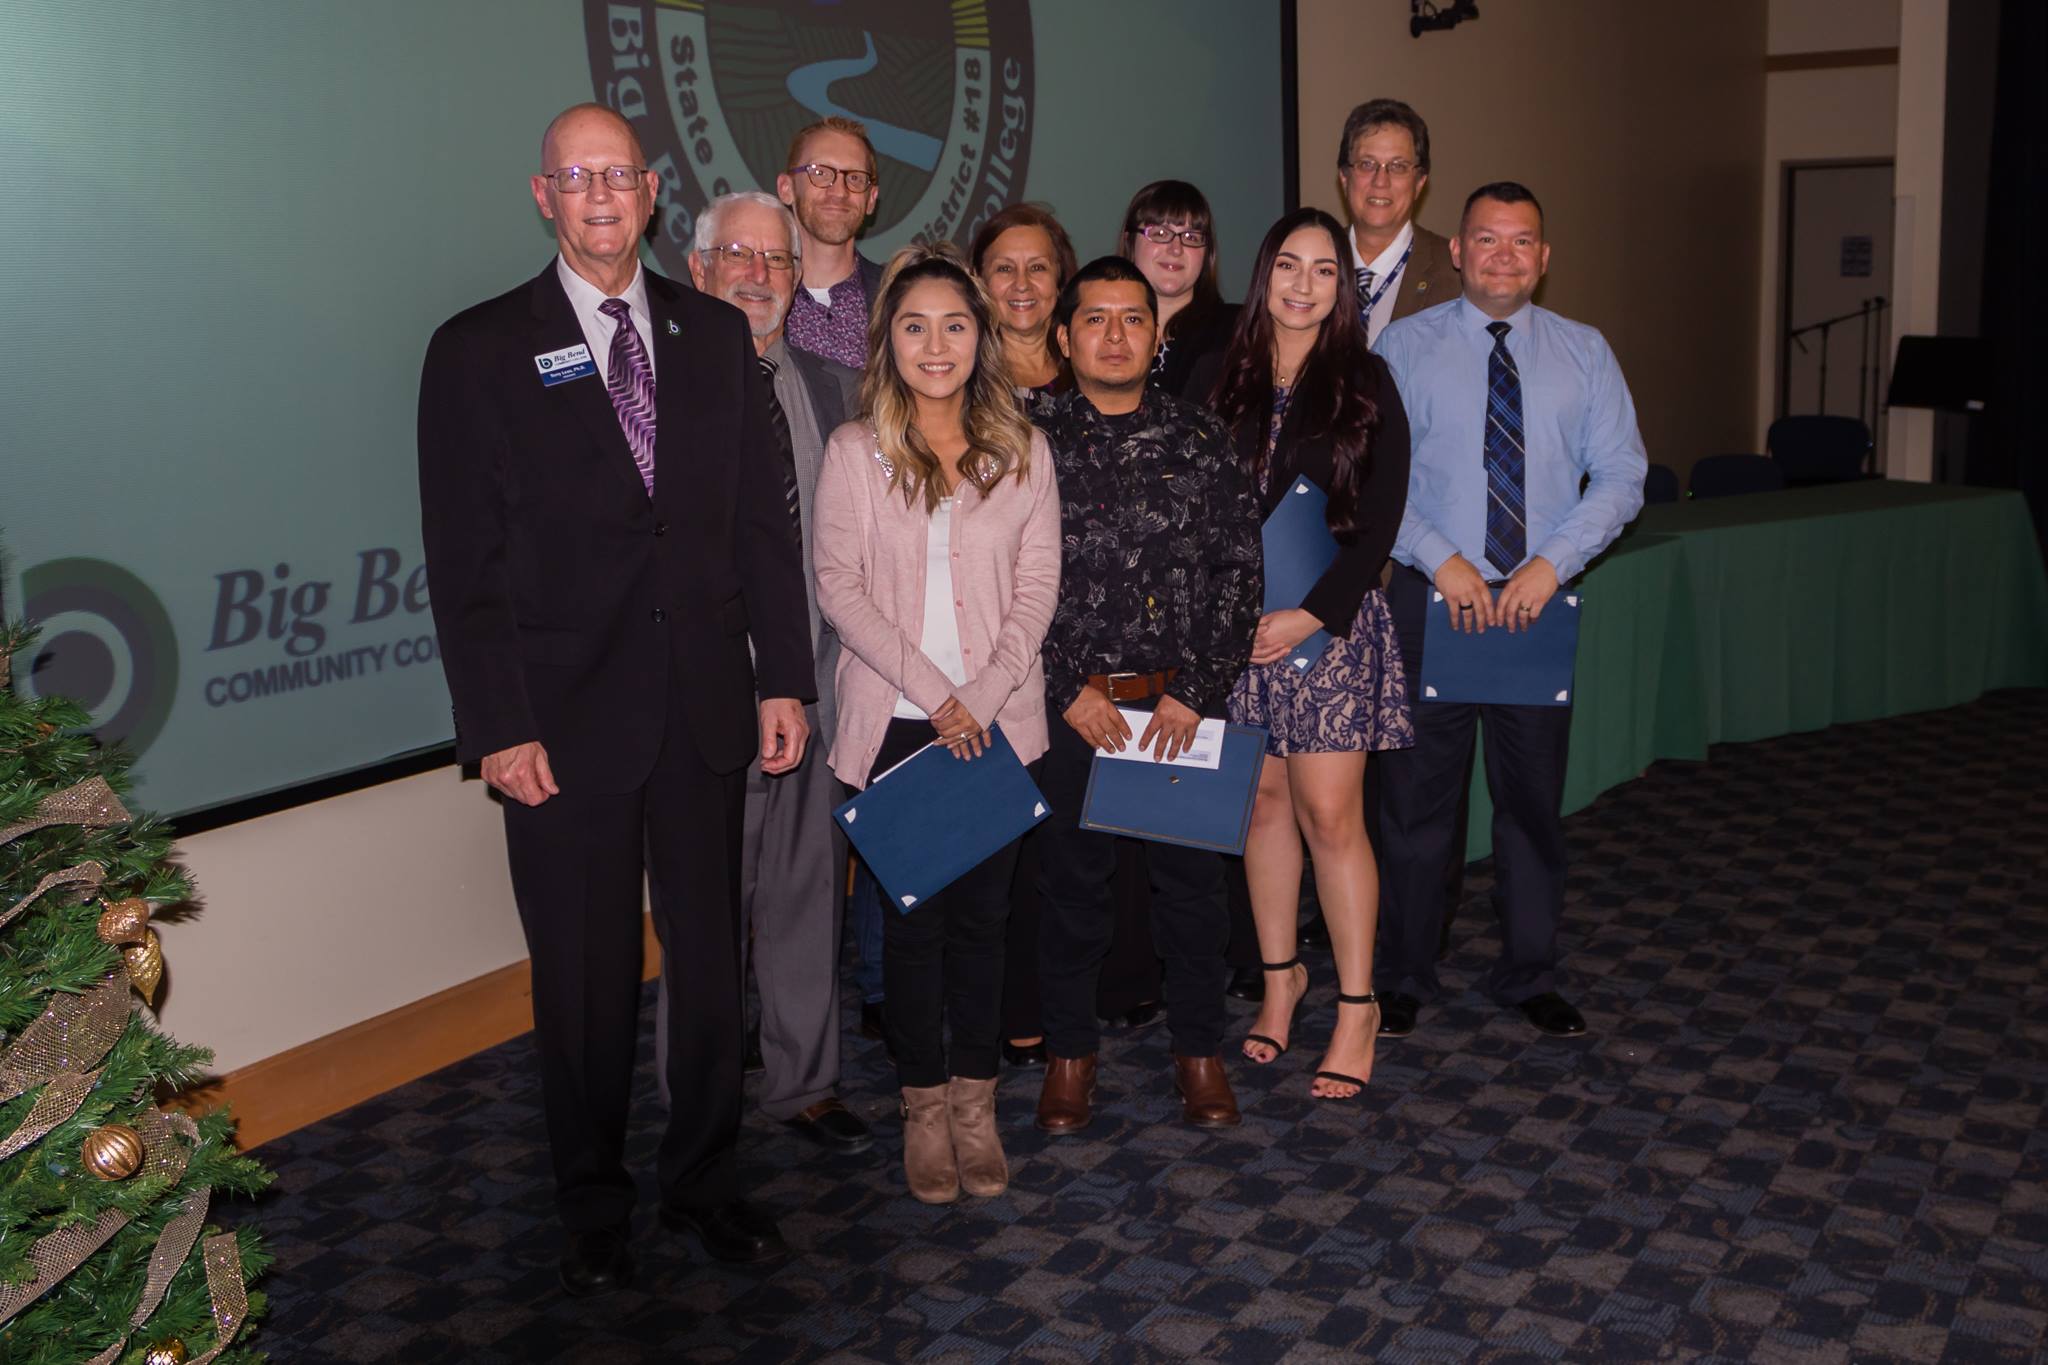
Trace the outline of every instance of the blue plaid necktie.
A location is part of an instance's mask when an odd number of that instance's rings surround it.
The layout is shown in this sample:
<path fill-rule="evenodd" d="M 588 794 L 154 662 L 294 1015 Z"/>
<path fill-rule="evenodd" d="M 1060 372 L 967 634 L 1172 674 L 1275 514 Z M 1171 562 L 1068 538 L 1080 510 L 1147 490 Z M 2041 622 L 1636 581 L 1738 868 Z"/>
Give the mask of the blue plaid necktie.
<path fill-rule="evenodd" d="M 1484 463 L 1487 479 L 1487 510 L 1484 554 L 1496 572 L 1506 574 L 1518 568 L 1526 554 L 1525 498 L 1525 454 L 1522 397 L 1518 368 L 1506 345 L 1510 324 L 1497 320 L 1486 327 L 1495 338 L 1488 365 L 1488 392 L 1484 438 Z"/>

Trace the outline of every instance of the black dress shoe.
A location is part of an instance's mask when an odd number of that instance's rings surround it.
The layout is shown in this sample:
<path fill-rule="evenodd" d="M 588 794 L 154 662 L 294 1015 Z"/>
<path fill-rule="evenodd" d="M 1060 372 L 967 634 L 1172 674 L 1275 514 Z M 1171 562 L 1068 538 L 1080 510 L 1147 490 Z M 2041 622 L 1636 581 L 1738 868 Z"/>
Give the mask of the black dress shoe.
<path fill-rule="evenodd" d="M 1257 967 L 1233 968 L 1226 990 L 1226 995 L 1233 998 L 1254 1003 L 1263 1003 L 1265 991 L 1263 974 Z"/>
<path fill-rule="evenodd" d="M 1047 1066 L 1049 1053 L 1045 1043 L 1042 1039 L 1038 1042 L 1026 1045 L 1018 1045 L 1005 1041 L 1001 1045 L 1001 1052 L 1005 1062 L 1012 1067 L 1021 1069 Z"/>
<path fill-rule="evenodd" d="M 1300 927 L 1298 934 L 1298 947 L 1304 950 L 1328 950 L 1332 946 L 1326 919 L 1319 917 Z"/>
<path fill-rule="evenodd" d="M 559 1269 L 559 1280 L 564 1291 L 572 1296 L 583 1297 L 604 1294 L 627 1286 L 632 1280 L 634 1265 L 629 1246 L 629 1229 L 624 1223 L 611 1227 L 567 1232 Z"/>
<path fill-rule="evenodd" d="M 865 1151 L 873 1145 L 873 1137 L 866 1124 L 837 1098 L 826 1098 L 788 1119 L 785 1123 L 834 1154 L 849 1155 Z"/>
<path fill-rule="evenodd" d="M 1517 1007 L 1528 1021 L 1543 1034 L 1556 1037 L 1570 1037 L 1583 1036 L 1587 1031 L 1585 1020 L 1577 1009 L 1555 992 L 1548 992 L 1517 1003 Z"/>
<path fill-rule="evenodd" d="M 1415 1030 L 1421 1002 L 1411 996 L 1396 991 L 1380 995 L 1381 1014 L 1378 1034 L 1384 1037 L 1407 1037 Z"/>
<path fill-rule="evenodd" d="M 738 1263 L 758 1262 L 783 1254 L 787 1248 L 774 1221 L 742 1200 L 734 1200 L 714 1208 L 698 1209 L 664 1206 L 660 1216 L 665 1227 L 678 1232 L 695 1232 L 709 1255 L 723 1261 Z"/>
<path fill-rule="evenodd" d="M 860 1008 L 860 1022 L 857 1030 L 860 1036 L 877 1041 L 884 1040 L 885 1034 L 883 1023 L 883 1006 L 881 1002 L 863 1002 Z"/>
<path fill-rule="evenodd" d="M 1135 1031 L 1149 1026 L 1163 1017 L 1163 1005 L 1159 1002 L 1153 1001 L 1139 1004 L 1127 1012 L 1103 1021 L 1109 1027 L 1125 1031 Z"/>

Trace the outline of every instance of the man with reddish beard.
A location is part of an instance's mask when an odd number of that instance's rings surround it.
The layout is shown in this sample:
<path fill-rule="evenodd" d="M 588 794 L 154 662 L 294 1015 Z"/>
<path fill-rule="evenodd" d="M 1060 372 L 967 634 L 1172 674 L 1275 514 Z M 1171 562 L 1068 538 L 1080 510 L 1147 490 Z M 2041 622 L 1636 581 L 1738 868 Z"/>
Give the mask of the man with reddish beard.
<path fill-rule="evenodd" d="M 786 324 L 788 344 L 858 370 L 865 367 L 868 313 L 878 289 L 883 267 L 857 254 L 854 238 L 876 205 L 879 193 L 874 150 L 861 123 L 835 114 L 797 132 L 776 185 L 777 197 L 795 213 L 801 240 L 802 288 L 795 293 Z"/>

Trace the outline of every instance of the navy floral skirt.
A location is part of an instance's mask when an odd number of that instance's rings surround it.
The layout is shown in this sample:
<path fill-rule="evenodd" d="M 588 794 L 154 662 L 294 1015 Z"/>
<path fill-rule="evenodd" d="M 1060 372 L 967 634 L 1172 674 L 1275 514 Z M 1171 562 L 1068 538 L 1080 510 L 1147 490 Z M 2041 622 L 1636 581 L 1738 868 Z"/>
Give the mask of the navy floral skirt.
<path fill-rule="evenodd" d="M 1280 758 L 1299 753 L 1379 751 L 1413 747 L 1415 736 L 1399 641 L 1383 590 L 1376 588 L 1367 594 L 1347 636 L 1334 638 L 1322 657 L 1303 673 L 1284 660 L 1250 667 L 1235 685 L 1228 700 L 1228 716 L 1233 722 L 1264 727 L 1268 730 L 1267 753 Z"/>

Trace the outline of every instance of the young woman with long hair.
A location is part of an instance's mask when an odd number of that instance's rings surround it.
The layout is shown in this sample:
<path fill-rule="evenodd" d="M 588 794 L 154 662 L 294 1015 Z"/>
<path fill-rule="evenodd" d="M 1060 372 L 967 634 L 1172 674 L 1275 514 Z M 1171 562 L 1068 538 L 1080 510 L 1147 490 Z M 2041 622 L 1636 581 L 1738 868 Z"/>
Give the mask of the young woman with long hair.
<path fill-rule="evenodd" d="M 840 714 L 829 762 L 839 779 L 855 790 L 932 742 L 944 743 L 962 761 L 976 761 L 997 721 L 1020 759 L 1035 764 L 1048 745 L 1041 644 L 1057 604 L 1061 520 L 1050 451 L 1026 418 L 1005 366 L 989 299 L 953 246 L 899 250 L 882 278 L 870 323 L 860 418 L 839 427 L 826 444 L 814 508 L 818 606 L 844 644 L 836 678 Z M 904 912 L 884 912 L 885 1026 L 898 1072 L 905 1117 L 905 1170 L 912 1195 L 933 1204 L 1003 1191 L 1009 1174 L 994 1120 L 1005 929 L 1017 853 L 1015 841 L 939 893 Z M 935 812 L 931 838 L 944 841 L 951 821 L 973 819 L 973 811 Z"/>
<path fill-rule="evenodd" d="M 1318 1099 L 1356 1096 L 1370 1074 L 1379 1021 L 1371 986 L 1379 883 L 1364 820 L 1363 779 L 1368 752 L 1412 746 L 1413 729 L 1399 647 L 1379 582 L 1406 504 L 1410 431 L 1386 365 L 1366 349 L 1342 227 L 1326 213 L 1310 208 L 1288 214 L 1271 228 L 1260 247 L 1243 311 L 1213 383 L 1212 406 L 1231 431 L 1269 517 L 1300 476 L 1327 495 L 1325 522 L 1338 547 L 1335 559 L 1301 604 L 1262 615 L 1248 669 L 1229 698 L 1231 719 L 1267 728 L 1269 739 L 1244 860 L 1267 983 L 1259 1018 L 1242 1050 L 1254 1063 L 1271 1063 L 1287 1050 L 1294 1012 L 1309 983 L 1296 952 L 1298 898 L 1306 839 L 1338 970 L 1337 1024 L 1310 1091 Z M 1320 629 L 1335 637 L 1324 654 L 1303 672 L 1288 659 L 1293 647 Z"/>

